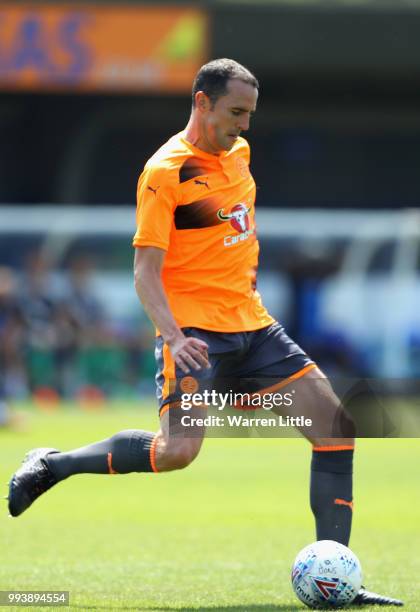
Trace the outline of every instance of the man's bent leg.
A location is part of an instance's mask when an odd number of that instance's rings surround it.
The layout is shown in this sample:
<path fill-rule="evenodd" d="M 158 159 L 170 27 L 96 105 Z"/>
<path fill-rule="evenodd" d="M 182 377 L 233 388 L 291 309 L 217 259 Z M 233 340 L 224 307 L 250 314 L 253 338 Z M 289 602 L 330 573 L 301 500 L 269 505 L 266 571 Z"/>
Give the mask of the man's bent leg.
<path fill-rule="evenodd" d="M 184 468 L 195 458 L 201 446 L 204 428 L 195 428 L 184 431 L 177 426 L 177 435 L 173 438 L 169 424 L 169 414 L 165 413 L 161 419 L 161 430 L 156 434 L 140 430 L 124 430 L 105 440 L 77 449 L 63 453 L 51 448 L 36 449 L 28 453 L 21 468 L 13 475 L 9 484 L 9 511 L 12 516 L 19 516 L 40 496 L 60 481 L 72 475 L 83 473 L 108 474 L 124 474 L 132 472 L 157 472 Z"/>
<path fill-rule="evenodd" d="M 152 472 L 151 449 L 156 434 L 141 430 L 124 430 L 107 439 L 74 450 L 49 454 L 45 457 L 45 461 L 58 482 L 72 475 L 83 473 L 102 474 L 124 474 L 132 472 Z"/>
<path fill-rule="evenodd" d="M 185 468 L 193 461 L 200 451 L 205 433 L 205 427 L 198 425 L 183 425 L 182 421 L 183 417 L 188 416 L 188 422 L 194 422 L 195 418 L 204 418 L 207 411 L 203 408 L 194 408 L 187 413 L 180 408 L 172 407 L 161 415 L 161 429 L 156 436 L 154 447 L 154 459 L 157 472 L 168 471 Z"/>
<path fill-rule="evenodd" d="M 83 473 L 110 474 L 125 474 L 133 472 L 155 472 L 166 471 L 184 468 L 194 459 L 199 452 L 204 434 L 204 427 L 183 427 L 179 421 L 185 413 L 180 408 L 170 408 L 161 415 L 161 429 L 157 434 L 141 430 L 128 430 L 122 431 L 107 439 L 72 451 L 60 453 L 51 453 L 46 456 L 45 461 L 58 482 L 72 475 Z M 194 409 L 191 416 L 203 417 L 203 409 Z"/>
<path fill-rule="evenodd" d="M 62 453 L 52 448 L 40 448 L 30 451 L 26 456 L 22 465 L 10 479 L 8 500 L 9 512 L 11 516 L 19 516 L 40 496 L 59 482 L 72 475 L 81 473 L 112 474 L 135 472 L 153 472 L 153 442 L 155 438 L 154 434 L 140 430 L 125 430 L 105 440 L 77 449 L 68 452 Z"/>

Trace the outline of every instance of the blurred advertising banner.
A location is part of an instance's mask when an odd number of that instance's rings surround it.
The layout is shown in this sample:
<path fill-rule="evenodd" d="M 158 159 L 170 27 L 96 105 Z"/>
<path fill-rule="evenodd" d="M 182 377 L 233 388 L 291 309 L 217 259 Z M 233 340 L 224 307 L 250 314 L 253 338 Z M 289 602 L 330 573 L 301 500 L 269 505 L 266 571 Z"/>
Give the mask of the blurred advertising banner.
<path fill-rule="evenodd" d="M 0 4 L 0 90 L 66 91 L 189 92 L 197 69 L 207 60 L 207 14 L 199 9 L 164 6 L 90 6 L 74 4 L 56 5 Z"/>

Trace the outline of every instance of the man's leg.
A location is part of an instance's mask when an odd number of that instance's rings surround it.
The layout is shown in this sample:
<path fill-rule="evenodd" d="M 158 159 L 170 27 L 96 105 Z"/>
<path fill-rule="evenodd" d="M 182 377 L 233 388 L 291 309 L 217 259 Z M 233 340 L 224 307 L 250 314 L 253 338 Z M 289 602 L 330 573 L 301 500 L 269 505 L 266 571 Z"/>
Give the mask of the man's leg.
<path fill-rule="evenodd" d="M 329 382 L 318 368 L 313 368 L 305 377 L 301 393 L 309 397 L 303 398 L 307 406 L 310 401 L 312 408 L 312 417 L 315 427 L 320 433 L 313 435 L 309 434 L 308 438 L 312 444 L 311 478 L 310 483 L 310 500 L 311 508 L 315 518 L 317 540 L 327 539 L 334 540 L 348 546 L 351 531 L 353 508 L 353 464 L 354 444 L 352 421 L 346 420 L 343 409 Z M 342 429 L 337 427 L 338 422 L 342 424 Z M 339 437 L 327 437 L 330 434 Z"/>
<path fill-rule="evenodd" d="M 301 433 L 313 443 L 311 478 L 311 506 L 314 513 L 318 538 L 331 539 L 347 544 L 349 540 L 352 514 L 352 462 L 354 445 L 352 423 L 346 418 L 339 401 L 325 376 L 308 356 L 286 333 L 281 325 L 275 324 L 249 334 L 249 352 L 239 374 L 244 381 L 250 379 L 257 388 L 258 394 L 283 392 L 283 389 L 292 394 L 293 400 L 291 405 L 274 408 L 273 412 L 282 416 L 311 419 L 312 427 L 301 429 Z"/>
<path fill-rule="evenodd" d="M 62 453 L 52 449 L 37 449 L 28 454 L 26 461 L 11 479 L 9 489 L 9 511 L 12 516 L 18 516 L 23 512 L 43 493 L 59 482 L 73 475 L 82 473 L 101 474 L 124 474 L 132 472 L 152 472 L 169 471 L 184 468 L 192 462 L 199 452 L 204 434 L 204 428 L 183 428 L 180 422 L 181 408 L 172 408 L 161 414 L 161 429 L 155 434 L 141 430 L 124 430 L 105 440 L 67 452 Z M 204 411 L 198 408 L 190 413 L 202 417 Z M 180 416 L 174 418 L 174 413 Z"/>
<path fill-rule="evenodd" d="M 127 430 L 119 432 L 110 438 L 69 452 L 49 454 L 46 459 L 48 466 L 58 481 L 62 480 L 72 475 L 82 473 L 113 474 L 125 474 L 133 472 L 153 472 L 168 471 L 185 468 L 196 457 L 201 446 L 204 429 L 195 428 L 191 431 L 181 427 L 178 431 L 176 436 L 171 436 L 169 410 L 161 415 L 161 428 L 156 434 L 142 430 Z M 170 408 L 178 414 L 181 408 Z M 202 412 L 198 413 L 196 408 L 197 415 L 202 416 Z M 171 420 L 174 421 L 173 411 Z"/>
<path fill-rule="evenodd" d="M 317 539 L 331 539 L 348 546 L 351 529 L 353 504 L 352 489 L 354 443 L 352 422 L 346 417 L 339 400 L 325 376 L 316 366 L 305 373 L 306 368 L 301 370 L 303 375 L 290 383 L 293 389 L 293 403 L 287 410 L 287 416 L 304 417 L 311 420 L 312 426 L 308 428 L 300 428 L 301 433 L 312 443 L 310 498 L 311 508 L 315 518 Z M 279 409 L 280 414 L 286 413 Z"/>
<path fill-rule="evenodd" d="M 339 445 L 327 444 L 313 447 L 312 453 L 311 470 L 310 497 L 311 508 L 315 518 L 317 540 L 334 540 L 347 546 L 350 539 L 353 505 L 352 487 L 353 475 L 353 454 L 354 450 L 351 443 Z"/>
<path fill-rule="evenodd" d="M 313 431 L 301 430 L 312 444 L 311 480 L 310 487 L 310 501 L 316 524 L 317 540 L 329 539 L 348 545 L 350 537 L 353 507 L 352 487 L 354 442 L 353 433 L 354 425 L 347 415 L 325 376 L 318 368 L 313 368 L 302 377 L 295 385 L 294 416 L 308 416 L 314 424 Z M 354 600 L 353 605 L 384 605 L 403 606 L 402 601 L 370 592 L 362 587 Z"/>

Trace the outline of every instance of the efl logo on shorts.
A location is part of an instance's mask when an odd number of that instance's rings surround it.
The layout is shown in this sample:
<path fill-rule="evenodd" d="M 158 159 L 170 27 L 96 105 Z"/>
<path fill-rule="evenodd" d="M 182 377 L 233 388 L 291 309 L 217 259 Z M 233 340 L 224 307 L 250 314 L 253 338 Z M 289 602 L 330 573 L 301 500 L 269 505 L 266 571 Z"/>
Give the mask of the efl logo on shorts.
<path fill-rule="evenodd" d="M 183 393 L 192 394 L 196 393 L 199 389 L 199 383 L 194 377 L 190 376 L 186 376 L 181 379 L 179 384 L 180 388 Z"/>

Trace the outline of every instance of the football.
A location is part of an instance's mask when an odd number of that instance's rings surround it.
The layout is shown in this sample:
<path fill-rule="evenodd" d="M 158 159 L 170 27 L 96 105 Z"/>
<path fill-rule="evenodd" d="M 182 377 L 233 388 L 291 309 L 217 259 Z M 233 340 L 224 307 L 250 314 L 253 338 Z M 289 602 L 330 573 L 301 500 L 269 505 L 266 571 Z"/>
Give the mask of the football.
<path fill-rule="evenodd" d="M 307 546 L 299 552 L 293 565 L 291 577 L 293 589 L 298 598 L 309 607 L 315 609 L 324 609 L 341 608 L 351 604 L 360 589 L 362 582 L 362 571 L 360 563 L 355 554 L 347 547 L 337 542 L 329 540 L 321 540 Z"/>

